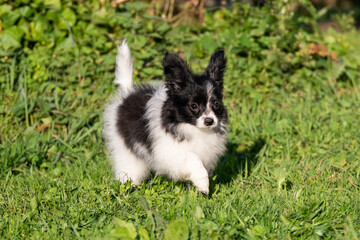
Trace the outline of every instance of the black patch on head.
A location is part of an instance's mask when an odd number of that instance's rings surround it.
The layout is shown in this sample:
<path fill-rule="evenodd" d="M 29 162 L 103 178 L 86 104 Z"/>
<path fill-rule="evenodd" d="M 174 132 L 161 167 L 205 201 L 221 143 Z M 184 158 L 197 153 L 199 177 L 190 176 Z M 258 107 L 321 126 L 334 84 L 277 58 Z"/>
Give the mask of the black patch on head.
<path fill-rule="evenodd" d="M 151 141 L 149 135 L 148 124 L 149 122 L 144 116 L 146 109 L 146 105 L 156 90 L 155 88 L 149 85 L 144 85 L 142 86 L 137 88 L 137 89 L 124 99 L 122 104 L 118 107 L 117 118 L 117 124 L 116 124 L 118 132 L 122 135 L 125 141 L 126 146 L 130 149 L 135 153 L 137 153 L 135 149 L 135 143 L 139 143 L 144 146 L 151 152 Z"/>
<path fill-rule="evenodd" d="M 178 125 L 181 123 L 188 123 L 196 126 L 196 121 L 206 109 L 206 106 L 209 99 L 212 105 L 216 101 L 220 102 L 221 108 L 214 110 L 214 111 L 219 121 L 223 123 L 224 127 L 220 126 L 214 129 L 218 134 L 225 134 L 227 121 L 227 112 L 222 102 L 223 93 L 223 77 L 226 67 L 226 59 L 224 55 L 224 51 L 219 50 L 212 55 L 208 66 L 202 75 L 194 75 L 185 62 L 178 56 L 174 54 L 165 54 L 163 65 L 165 77 L 165 82 L 167 90 L 167 99 L 164 104 L 162 111 L 162 124 L 165 131 L 173 135 L 175 139 L 182 141 L 186 139 L 178 130 Z M 210 84 L 213 86 L 212 96 L 208 96 L 207 84 Z M 196 108 L 191 107 L 192 104 L 197 104 Z"/>

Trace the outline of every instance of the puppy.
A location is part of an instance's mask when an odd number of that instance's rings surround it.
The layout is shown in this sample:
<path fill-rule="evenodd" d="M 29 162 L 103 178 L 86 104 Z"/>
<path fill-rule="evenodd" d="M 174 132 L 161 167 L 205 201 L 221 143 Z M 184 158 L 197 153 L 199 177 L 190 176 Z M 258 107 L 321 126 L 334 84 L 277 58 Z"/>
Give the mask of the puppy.
<path fill-rule="evenodd" d="M 165 84 L 149 84 L 138 86 L 133 85 L 132 75 L 133 67 L 131 55 L 127 44 L 124 40 L 122 45 L 118 47 L 114 83 L 118 85 L 117 93 L 106 107 L 104 115 L 104 137 L 109 154 L 113 164 L 115 177 L 123 183 L 131 180 L 133 184 L 138 185 L 148 176 L 150 171 L 160 175 L 164 175 L 176 181 L 191 181 L 198 191 L 209 194 L 209 174 L 214 170 L 219 159 L 226 151 L 227 111 L 222 101 L 223 97 L 223 77 L 226 67 L 226 59 L 222 50 L 214 52 L 206 69 L 201 75 L 194 74 L 183 60 L 175 54 L 166 53 L 162 62 L 165 79 Z"/>

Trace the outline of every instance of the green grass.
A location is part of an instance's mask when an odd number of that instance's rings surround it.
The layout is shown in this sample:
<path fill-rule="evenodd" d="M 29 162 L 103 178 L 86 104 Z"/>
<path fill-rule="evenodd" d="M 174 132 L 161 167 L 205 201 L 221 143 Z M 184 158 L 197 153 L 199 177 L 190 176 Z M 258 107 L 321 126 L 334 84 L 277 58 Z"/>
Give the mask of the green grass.
<path fill-rule="evenodd" d="M 212 178 L 210 196 L 199 195 L 193 187 L 154 176 L 137 188 L 132 188 L 114 181 L 101 136 L 102 109 L 110 90 L 110 82 L 98 84 L 97 87 L 68 89 L 55 97 L 49 93 L 50 84 L 42 89 L 25 89 L 18 93 L 9 93 L 1 96 L 9 105 L 27 98 L 23 119 L 13 118 L 11 112 L 6 112 L 0 116 L 2 125 L 0 203 L 0 235 L 6 238 L 80 238 L 116 236 L 123 233 L 126 225 L 117 218 L 133 224 L 138 231 L 146 232 L 152 238 L 159 238 L 173 221 L 183 221 L 191 239 L 229 238 L 340 238 L 355 239 L 359 237 L 360 215 L 359 177 L 360 173 L 359 155 L 360 135 L 359 90 L 353 89 L 324 92 L 306 83 L 302 91 L 290 93 L 283 89 L 270 92 L 263 98 L 243 98 L 233 107 L 231 95 L 226 97 L 230 112 L 230 134 L 229 151 L 220 164 L 216 177 Z M 48 105 L 59 106 L 56 111 L 46 113 L 44 109 L 37 110 L 46 117 L 37 122 L 32 122 L 26 114 L 34 103 L 41 100 Z M 38 132 L 35 127 L 50 120 L 49 127 Z"/>
<path fill-rule="evenodd" d="M 176 183 L 160 176 L 153 176 L 137 187 L 115 182 L 102 137 L 102 114 L 106 101 L 115 88 L 112 83 L 116 49 L 113 42 L 105 48 L 114 48 L 106 53 L 91 50 L 91 54 L 82 52 L 74 54 L 69 50 L 55 54 L 36 44 L 33 50 L 26 49 L 1 57 L 0 100 L 0 239 L 66 239 L 70 238 L 93 239 L 280 239 L 360 239 L 360 116 L 359 33 L 355 31 L 340 33 L 309 34 L 303 30 L 278 33 L 277 23 L 269 13 L 245 7 L 231 11 L 225 9 L 207 17 L 203 27 L 192 29 L 184 27 L 166 29 L 164 39 L 150 35 L 134 35 L 129 43 L 135 59 L 135 80 L 142 83 L 161 74 L 162 50 L 183 51 L 191 66 L 197 71 L 205 67 L 212 49 L 224 47 L 230 64 L 225 79 L 225 101 L 229 111 L 230 125 L 228 149 L 211 180 L 210 196 L 198 194 L 193 186 L 180 182 Z M 300 43 L 306 45 L 312 42 L 319 42 L 338 55 L 339 60 L 333 63 L 328 57 L 308 56 L 298 47 Z M 246 17 L 239 23 L 236 17 L 242 11 L 256 11 Z M 142 25 L 141 16 L 136 16 L 135 22 Z M 76 36 L 80 30 L 75 27 L 72 32 Z"/>

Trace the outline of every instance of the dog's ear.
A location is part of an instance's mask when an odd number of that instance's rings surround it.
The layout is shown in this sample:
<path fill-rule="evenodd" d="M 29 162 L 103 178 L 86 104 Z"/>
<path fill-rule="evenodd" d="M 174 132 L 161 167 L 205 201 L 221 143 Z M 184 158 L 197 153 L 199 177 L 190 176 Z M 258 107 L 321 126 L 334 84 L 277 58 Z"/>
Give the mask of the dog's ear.
<path fill-rule="evenodd" d="M 227 60 L 224 54 L 224 50 L 216 50 L 212 55 L 208 66 L 205 70 L 204 74 L 214 81 L 215 81 L 216 84 L 222 91 L 223 87 L 223 76 L 226 69 Z"/>
<path fill-rule="evenodd" d="M 165 82 L 166 86 L 170 91 L 174 91 L 176 92 L 181 90 L 184 89 L 189 82 L 193 81 L 193 75 L 191 71 L 185 62 L 178 55 L 174 54 L 168 54 L 166 51 L 164 58 L 162 62 L 165 78 Z"/>

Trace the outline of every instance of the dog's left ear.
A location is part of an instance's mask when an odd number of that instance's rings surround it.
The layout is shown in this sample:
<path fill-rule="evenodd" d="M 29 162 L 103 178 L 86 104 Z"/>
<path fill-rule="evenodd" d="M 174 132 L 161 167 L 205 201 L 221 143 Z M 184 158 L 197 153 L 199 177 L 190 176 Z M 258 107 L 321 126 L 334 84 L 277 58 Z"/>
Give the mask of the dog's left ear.
<path fill-rule="evenodd" d="M 216 50 L 212 55 L 208 66 L 205 70 L 204 74 L 214 81 L 215 81 L 216 84 L 222 91 L 223 87 L 223 76 L 226 69 L 227 60 L 224 54 L 224 50 Z"/>

